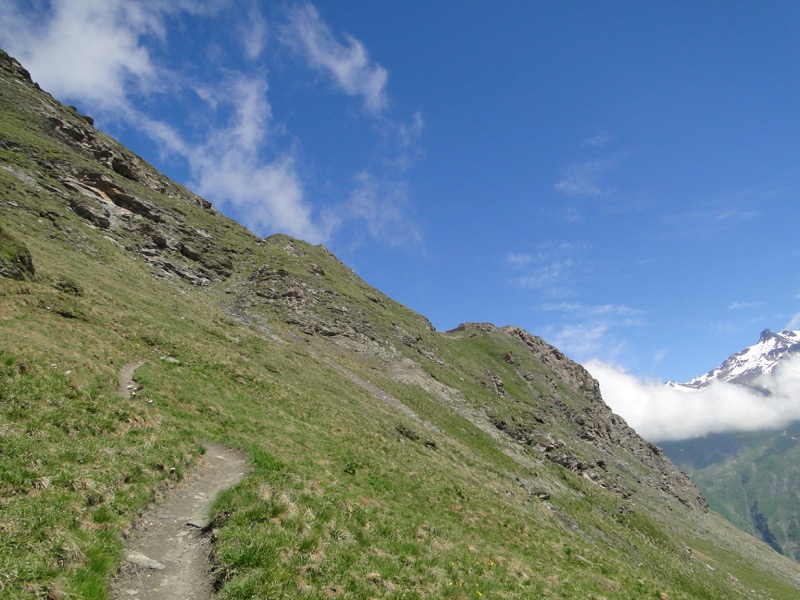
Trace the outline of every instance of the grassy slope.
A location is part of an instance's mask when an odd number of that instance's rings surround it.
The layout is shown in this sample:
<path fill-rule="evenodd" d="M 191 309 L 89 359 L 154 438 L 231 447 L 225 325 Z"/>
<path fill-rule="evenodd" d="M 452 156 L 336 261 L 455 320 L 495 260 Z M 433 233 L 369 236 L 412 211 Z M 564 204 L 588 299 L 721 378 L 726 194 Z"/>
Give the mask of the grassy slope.
<path fill-rule="evenodd" d="M 639 490 L 630 502 L 492 432 L 481 415 L 523 420 L 550 415 L 552 432 L 588 455 L 592 448 L 573 439 L 576 428 L 550 411 L 546 398 L 553 394 L 578 411 L 586 401 L 517 342 L 501 332 L 441 334 L 430 330 L 425 320 L 364 285 L 325 251 L 280 237 L 261 243 L 226 219 L 107 173 L 133 194 L 150 199 L 212 235 L 236 260 L 230 279 L 198 289 L 174 277 L 162 277 L 126 247 L 138 243 L 131 232 L 98 230 L 74 214 L 52 190 L 68 193 L 51 166 L 105 169 L 53 137 L 42 118 L 23 111 L 48 99 L 20 82 L 3 83 L 0 162 L 11 169 L 0 169 L 0 227 L 31 252 L 37 275 L 24 281 L 0 281 L 0 597 L 105 597 L 127 531 L 144 505 L 190 469 L 201 439 L 219 440 L 248 451 L 256 468 L 243 484 L 221 496 L 215 510 L 218 535 L 215 548 L 222 598 L 422 597 L 673 598 L 797 597 L 798 568 L 713 516 L 694 511 L 634 480 L 648 474 L 633 464 L 625 482 Z M 310 307 L 299 326 L 286 325 L 287 309 L 254 293 L 253 271 L 262 265 L 283 269 L 312 292 L 330 291 L 323 306 Z M 129 402 L 116 395 L 116 375 L 123 363 L 146 360 L 135 376 L 143 389 Z M 312 319 L 362 330 L 349 338 L 302 334 Z M 487 388 L 487 369 L 504 380 L 505 398 Z M 383 396 L 400 399 L 412 412 L 399 410 Z M 550 492 L 549 502 L 538 501 L 531 489 Z M 519 361 L 512 366 L 502 359 L 510 348 Z M 325 275 L 309 273 L 310 263 L 321 266 Z"/>

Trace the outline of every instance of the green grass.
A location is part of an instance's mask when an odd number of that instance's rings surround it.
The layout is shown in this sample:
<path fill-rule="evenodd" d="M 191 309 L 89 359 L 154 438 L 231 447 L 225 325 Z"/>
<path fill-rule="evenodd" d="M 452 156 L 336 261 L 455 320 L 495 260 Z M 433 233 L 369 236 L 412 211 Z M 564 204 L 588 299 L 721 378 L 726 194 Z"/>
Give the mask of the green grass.
<path fill-rule="evenodd" d="M 689 510 L 648 483 L 652 473 L 627 450 L 579 439 L 578 418 L 595 418 L 605 427 L 608 418 L 517 339 L 499 331 L 436 333 L 426 319 L 374 290 L 324 250 L 279 235 L 264 241 L 194 203 L 171 182 L 162 182 L 176 197 L 163 197 L 142 182 L 129 182 L 51 134 L 46 123 L 36 116 L 20 117 L 42 99 L 31 88 L 14 95 L 7 89 L 0 98 L 0 136 L 14 142 L 0 156 L 15 172 L 0 169 L 0 228 L 31 253 L 37 275 L 24 281 L 0 280 L 0 598 L 106 598 L 128 533 L 142 510 L 191 470 L 205 440 L 222 442 L 247 452 L 254 469 L 240 485 L 221 494 L 214 506 L 214 557 L 221 598 L 661 598 L 749 598 L 753 588 L 764 597 L 794 599 L 800 580 L 797 569 L 713 516 Z M 153 233 L 140 218 L 137 227 L 97 230 L 71 211 L 60 194 L 71 195 L 57 174 L 66 165 L 102 172 L 129 193 L 160 206 L 171 232 L 197 247 L 201 237 L 205 263 L 172 257 L 199 271 L 227 257 L 234 268 L 229 278 L 199 288 L 152 268 L 137 253 Z M 612 478 L 634 495 L 626 499 L 501 433 L 493 424 L 501 420 L 536 436 L 565 439 L 566 451 L 589 463 L 604 455 Z M 117 376 L 123 364 L 144 361 L 135 376 L 141 390 L 129 401 L 117 396 Z M 291 310 L 283 295 L 294 286 L 304 290 L 306 305 Z M 503 381 L 504 395 L 495 394 L 493 376 Z M 393 407 L 390 396 L 408 409 Z"/>

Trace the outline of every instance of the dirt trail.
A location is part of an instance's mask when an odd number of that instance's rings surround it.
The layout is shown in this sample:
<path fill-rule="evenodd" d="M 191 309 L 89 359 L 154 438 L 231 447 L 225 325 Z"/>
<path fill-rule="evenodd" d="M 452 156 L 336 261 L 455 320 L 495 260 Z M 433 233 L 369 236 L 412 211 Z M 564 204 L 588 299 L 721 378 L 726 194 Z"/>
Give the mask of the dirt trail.
<path fill-rule="evenodd" d="M 184 481 L 168 492 L 165 499 L 144 513 L 130 541 L 122 567 L 112 583 L 112 598 L 120 600 L 211 600 L 214 596 L 209 555 L 209 546 L 207 513 L 214 498 L 218 493 L 238 483 L 250 468 L 243 454 L 222 445 L 209 443 L 204 445 L 207 451 L 199 460 L 195 469 Z"/>
<path fill-rule="evenodd" d="M 118 393 L 125 399 L 131 399 L 135 393 L 137 386 L 133 379 L 134 373 L 136 369 L 145 364 L 144 360 L 139 362 L 129 363 L 123 366 L 119 372 L 118 383 Z"/>

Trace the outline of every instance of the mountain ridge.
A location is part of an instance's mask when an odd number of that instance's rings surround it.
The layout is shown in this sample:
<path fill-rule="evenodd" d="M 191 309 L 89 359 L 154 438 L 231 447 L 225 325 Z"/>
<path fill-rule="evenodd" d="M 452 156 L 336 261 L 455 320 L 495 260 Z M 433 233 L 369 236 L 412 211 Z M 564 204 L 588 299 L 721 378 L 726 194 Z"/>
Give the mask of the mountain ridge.
<path fill-rule="evenodd" d="M 219 496 L 212 511 L 214 574 L 221 598 L 281 597 L 604 598 L 795 598 L 800 585 L 800 568 L 707 510 L 703 497 L 657 446 L 647 443 L 608 408 L 590 374 L 543 340 L 519 328 L 469 322 L 450 332 L 436 332 L 427 319 L 368 285 L 329 251 L 280 234 L 260 239 L 93 127 L 93 122 L 38 88 L 17 61 L 0 51 L 0 328 L 4 342 L 0 356 L 0 593 L 13 597 L 107 597 L 126 537 L 146 505 L 194 468 L 204 440 L 223 442 L 248 454 L 253 470 L 241 484 Z M 143 363 L 135 372 L 136 394 L 125 400 L 118 393 L 119 372 L 132 362 Z"/>
<path fill-rule="evenodd" d="M 765 328 L 761 333 L 758 342 L 731 355 L 717 367 L 684 383 L 678 383 L 671 381 L 666 384 L 671 387 L 686 391 L 702 389 L 716 381 L 745 384 L 762 375 L 770 374 L 785 357 L 800 352 L 800 330 L 783 330 L 777 333 Z"/>

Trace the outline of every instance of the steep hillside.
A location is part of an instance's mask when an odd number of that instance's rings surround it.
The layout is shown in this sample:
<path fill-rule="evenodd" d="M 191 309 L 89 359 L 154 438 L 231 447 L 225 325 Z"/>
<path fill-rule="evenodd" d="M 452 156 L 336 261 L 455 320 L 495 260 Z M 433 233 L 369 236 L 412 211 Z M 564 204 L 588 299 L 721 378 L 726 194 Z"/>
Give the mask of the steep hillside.
<path fill-rule="evenodd" d="M 326 249 L 280 235 L 259 239 L 95 129 L 90 121 L 36 87 L 16 60 L 0 53 L 0 530 L 0 596 L 11 598 L 106 598 L 127 536 L 143 508 L 195 467 L 202 441 L 220 442 L 246 451 L 254 468 L 241 484 L 220 495 L 213 512 L 215 574 L 221 598 L 692 598 L 796 598 L 800 589 L 800 567 L 711 512 L 690 480 L 607 408 L 591 375 L 544 341 L 517 328 L 472 323 L 446 333 L 434 331 L 427 320 L 370 287 Z M 119 371 L 138 363 L 135 395 L 118 391 Z"/>

